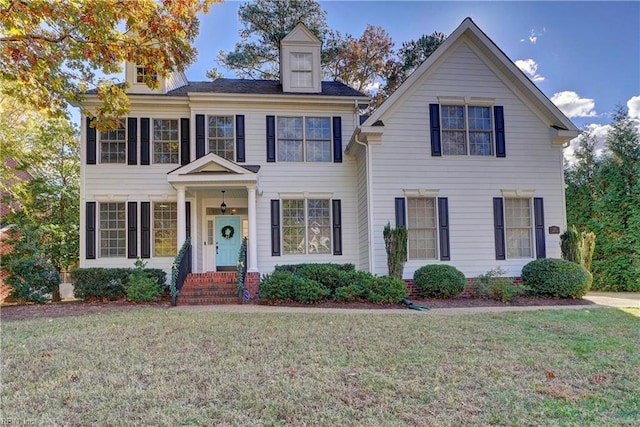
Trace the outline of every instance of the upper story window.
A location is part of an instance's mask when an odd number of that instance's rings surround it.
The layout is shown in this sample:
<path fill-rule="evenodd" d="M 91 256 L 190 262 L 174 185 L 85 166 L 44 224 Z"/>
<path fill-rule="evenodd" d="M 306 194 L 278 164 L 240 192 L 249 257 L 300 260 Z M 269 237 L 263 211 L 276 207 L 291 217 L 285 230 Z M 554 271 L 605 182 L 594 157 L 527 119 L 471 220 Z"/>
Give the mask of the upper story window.
<path fill-rule="evenodd" d="M 100 163 L 125 163 L 126 159 L 126 135 L 125 120 L 119 120 L 117 128 L 109 131 L 100 132 Z"/>
<path fill-rule="evenodd" d="M 291 86 L 296 88 L 313 87 L 313 68 L 312 53 L 291 53 Z"/>
<path fill-rule="evenodd" d="M 149 77 L 150 77 L 152 81 L 157 81 L 157 74 L 149 72 L 151 71 L 146 68 L 147 67 L 141 66 L 136 66 L 136 74 L 135 79 L 136 83 L 146 83 L 145 80 Z"/>
<path fill-rule="evenodd" d="M 177 164 L 179 161 L 179 142 L 178 119 L 153 119 L 153 164 Z"/>
<path fill-rule="evenodd" d="M 437 229 L 436 202 L 436 198 L 417 197 L 419 198 L 407 198 L 407 216 L 408 258 L 411 260 L 416 259 L 420 260 L 429 259 L 437 259 Z"/>
<path fill-rule="evenodd" d="M 307 161 L 308 162 L 331 162 L 331 121 L 329 117 L 278 117 L 277 122 L 277 143 L 278 161 L 297 162 Z"/>
<path fill-rule="evenodd" d="M 532 239 L 532 231 L 531 198 L 505 198 L 504 203 L 505 223 L 507 258 L 533 258 Z"/>
<path fill-rule="evenodd" d="M 442 142 L 442 155 L 462 155 L 493 156 L 493 132 L 491 108 L 482 106 L 446 105 L 441 105 L 441 112 Z"/>
<path fill-rule="evenodd" d="M 213 153 L 230 161 L 234 161 L 234 129 L 233 116 L 208 116 L 208 146 L 209 152 Z"/>

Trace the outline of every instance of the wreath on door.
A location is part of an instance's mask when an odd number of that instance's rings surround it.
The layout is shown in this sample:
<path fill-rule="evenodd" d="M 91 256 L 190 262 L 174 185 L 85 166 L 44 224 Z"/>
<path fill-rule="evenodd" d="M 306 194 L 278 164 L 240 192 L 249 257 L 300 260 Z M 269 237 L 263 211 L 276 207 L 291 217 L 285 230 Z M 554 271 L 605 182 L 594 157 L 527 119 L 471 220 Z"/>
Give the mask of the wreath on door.
<path fill-rule="evenodd" d="M 226 239 L 231 239 L 234 235 L 235 231 L 233 227 L 229 225 L 225 225 L 221 230 L 222 237 L 223 237 Z"/>

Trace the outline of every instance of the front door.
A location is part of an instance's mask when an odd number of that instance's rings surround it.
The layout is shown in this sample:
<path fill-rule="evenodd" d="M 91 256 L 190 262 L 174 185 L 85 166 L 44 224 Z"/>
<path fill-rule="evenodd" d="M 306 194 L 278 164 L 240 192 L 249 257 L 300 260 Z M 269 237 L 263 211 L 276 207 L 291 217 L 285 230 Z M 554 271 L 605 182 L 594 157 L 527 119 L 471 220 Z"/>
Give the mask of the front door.
<path fill-rule="evenodd" d="M 216 266 L 218 271 L 223 270 L 235 270 L 237 265 L 242 236 L 241 220 L 239 216 L 216 216 L 215 221 L 216 260 Z"/>

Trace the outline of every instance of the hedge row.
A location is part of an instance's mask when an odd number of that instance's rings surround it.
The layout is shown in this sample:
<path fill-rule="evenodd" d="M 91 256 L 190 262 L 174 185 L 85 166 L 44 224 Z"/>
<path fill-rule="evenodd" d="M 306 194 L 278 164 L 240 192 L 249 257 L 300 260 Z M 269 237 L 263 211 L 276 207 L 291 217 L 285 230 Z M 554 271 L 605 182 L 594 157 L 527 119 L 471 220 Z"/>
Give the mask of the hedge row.
<path fill-rule="evenodd" d="M 79 268 L 71 271 L 71 276 L 74 287 L 74 297 L 82 299 L 92 298 L 105 299 L 114 299 L 126 296 L 125 288 L 129 280 L 129 276 L 138 269 L 132 268 Z M 144 269 L 145 274 L 156 281 L 159 286 L 166 287 L 166 274 L 163 269 Z"/>
<path fill-rule="evenodd" d="M 355 271 L 353 264 L 326 264 L 305 264 L 277 266 L 272 274 L 264 275 L 260 284 L 260 297 L 272 300 L 292 300 L 305 303 L 313 303 L 328 299 L 334 299 L 340 301 L 354 301 L 365 300 L 377 303 L 396 303 L 407 297 L 409 292 L 404 281 L 395 278 L 385 277 L 377 277 L 369 273 L 359 271 Z"/>

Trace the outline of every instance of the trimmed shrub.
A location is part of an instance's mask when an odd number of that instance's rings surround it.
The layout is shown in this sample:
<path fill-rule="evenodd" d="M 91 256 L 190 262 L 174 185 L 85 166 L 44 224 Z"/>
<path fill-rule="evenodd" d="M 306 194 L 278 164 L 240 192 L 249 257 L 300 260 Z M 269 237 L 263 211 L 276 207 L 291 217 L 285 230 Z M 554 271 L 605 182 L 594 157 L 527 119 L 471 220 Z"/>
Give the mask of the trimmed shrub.
<path fill-rule="evenodd" d="M 326 298 L 331 294 L 331 290 L 319 282 L 308 278 L 293 275 L 293 297 L 295 301 L 306 303 L 316 303 Z"/>
<path fill-rule="evenodd" d="M 333 291 L 338 287 L 342 285 L 343 277 L 350 272 L 354 272 L 352 264 L 347 264 L 344 266 L 337 264 L 324 263 L 322 264 L 301 264 L 293 273 L 297 276 L 316 281 Z"/>
<path fill-rule="evenodd" d="M 289 300 L 293 298 L 293 286 L 294 276 L 290 272 L 277 270 L 270 274 L 263 275 L 259 287 L 259 294 L 261 298 L 272 300 Z"/>
<path fill-rule="evenodd" d="M 522 270 L 522 280 L 531 295 L 548 297 L 577 298 L 584 296 L 589 289 L 593 280 L 591 274 L 581 265 L 566 260 L 558 259 L 549 258 L 545 259 L 538 259 L 531 262 L 524 266 Z"/>
<path fill-rule="evenodd" d="M 133 273 L 135 269 L 129 268 L 78 268 L 71 272 L 72 281 L 74 285 L 74 297 L 84 299 L 90 298 L 107 299 L 116 299 L 126 296 L 125 286 L 129 280 L 129 275 Z M 143 269 L 146 277 L 153 279 L 160 289 L 164 289 L 166 277 L 164 270 L 158 269 Z"/>
<path fill-rule="evenodd" d="M 366 290 L 366 296 L 369 301 L 376 303 L 397 303 L 408 297 L 409 291 L 405 282 L 401 279 L 395 277 L 385 276 L 377 277 L 374 279 Z"/>
<path fill-rule="evenodd" d="M 375 276 L 369 273 L 360 271 L 351 271 L 347 272 L 343 272 L 341 279 L 341 285 L 335 289 L 334 296 L 337 301 L 354 301 L 364 299 L 367 297 L 367 291 L 375 280 Z"/>
<path fill-rule="evenodd" d="M 425 265 L 414 272 L 413 284 L 418 290 L 421 297 L 446 298 L 450 298 L 461 294 L 465 289 L 467 282 L 464 274 L 455 268 L 449 265 Z"/>
<path fill-rule="evenodd" d="M 23 258 L 12 262 L 9 269 L 9 276 L 5 279 L 7 284 L 11 289 L 10 297 L 26 301 L 42 303 L 48 301 L 51 293 L 58 289 L 60 282 L 60 277 L 56 270 L 49 262 L 34 257 L 32 258 Z"/>
<path fill-rule="evenodd" d="M 508 277 L 501 277 L 507 272 L 500 267 L 497 267 L 488 271 L 484 274 L 478 276 L 474 284 L 474 289 L 477 295 L 484 298 L 490 298 L 504 302 L 508 302 L 527 291 L 525 285 L 518 285 L 513 283 L 513 279 Z"/>
<path fill-rule="evenodd" d="M 126 294 L 128 300 L 135 302 L 147 302 L 156 301 L 163 291 L 164 285 L 157 282 L 145 269 L 146 263 L 140 259 L 138 259 L 135 264 L 136 268 L 129 274 L 127 283 L 123 284 Z"/>

